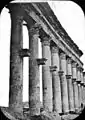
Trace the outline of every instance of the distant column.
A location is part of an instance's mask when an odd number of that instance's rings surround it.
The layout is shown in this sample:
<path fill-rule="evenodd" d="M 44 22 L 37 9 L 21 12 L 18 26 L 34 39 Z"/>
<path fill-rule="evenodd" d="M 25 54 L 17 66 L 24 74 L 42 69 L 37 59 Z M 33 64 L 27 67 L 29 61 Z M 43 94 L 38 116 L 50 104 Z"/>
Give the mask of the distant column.
<path fill-rule="evenodd" d="M 72 69 L 71 62 L 72 62 L 71 58 L 68 57 L 67 60 L 67 76 L 66 74 L 67 82 L 68 90 L 68 94 L 69 108 L 69 112 L 73 112 L 74 110 L 74 103 L 73 90 L 72 77 Z"/>
<path fill-rule="evenodd" d="M 84 79 L 83 79 L 83 68 L 81 68 L 81 83 L 80 82 L 81 96 L 80 95 L 81 99 L 80 100 L 81 101 L 81 105 L 83 104 L 83 85 L 84 85 Z M 82 106 L 81 107 L 82 107 Z"/>
<path fill-rule="evenodd" d="M 30 27 L 29 32 L 29 48 L 30 52 L 29 65 L 29 104 L 30 114 L 31 116 L 35 115 L 39 115 L 40 113 L 40 87 L 39 72 L 39 67 L 37 62 L 38 56 L 38 44 L 39 32 L 39 28 L 38 24 L 34 24 L 34 25 Z"/>
<path fill-rule="evenodd" d="M 22 28 L 23 16 L 23 12 L 20 8 L 19 6 L 14 4 L 15 5 L 10 5 L 9 7 L 11 19 L 11 35 L 10 50 L 10 83 L 9 88 L 10 86 L 9 93 L 9 107 L 12 111 L 22 113 L 23 110 L 22 105 L 23 96 L 22 98 L 23 81 L 23 60 L 20 55 L 21 54 L 19 54 L 23 46 Z"/>
<path fill-rule="evenodd" d="M 77 106 L 79 106 L 78 101 L 78 87 L 76 79 L 77 79 L 77 73 L 76 62 L 73 62 L 72 65 L 72 74 L 73 86 L 74 99 L 74 104 L 75 112 L 77 112 L 79 107 Z"/>
<path fill-rule="evenodd" d="M 59 69 L 59 48 L 54 44 L 52 44 L 51 47 L 51 56 L 52 62 L 52 66 L 57 66 L 56 71 L 53 71 L 52 74 L 53 90 L 53 110 L 57 112 L 58 113 L 62 113 L 61 99 L 61 93 L 60 82 L 59 73 L 58 75 Z"/>
<path fill-rule="evenodd" d="M 85 72 L 83 72 L 83 78 L 84 82 L 83 89 L 83 104 L 85 108 Z"/>
<path fill-rule="evenodd" d="M 42 66 L 42 77 L 43 91 L 43 105 L 44 109 L 50 111 L 51 113 L 53 109 L 52 96 L 53 98 L 52 91 L 52 75 L 50 70 L 51 62 L 51 55 L 50 44 L 50 40 L 49 36 L 45 36 L 47 35 L 43 36 L 41 34 L 40 39 L 41 37 L 42 47 L 42 57 L 47 59 L 46 63 L 44 63 L 46 64 Z"/>
<path fill-rule="evenodd" d="M 81 106 L 81 83 L 80 85 L 81 81 L 80 72 L 80 68 L 81 67 L 77 66 L 77 78 L 76 82 L 77 80 L 78 90 L 78 100 L 79 110 Z"/>
<path fill-rule="evenodd" d="M 62 112 L 64 113 L 68 113 L 69 112 L 68 99 L 68 91 L 67 86 L 66 73 L 66 54 L 62 52 L 60 54 L 60 70 L 59 74 L 60 74 L 61 88 L 61 92 L 62 104 Z"/>

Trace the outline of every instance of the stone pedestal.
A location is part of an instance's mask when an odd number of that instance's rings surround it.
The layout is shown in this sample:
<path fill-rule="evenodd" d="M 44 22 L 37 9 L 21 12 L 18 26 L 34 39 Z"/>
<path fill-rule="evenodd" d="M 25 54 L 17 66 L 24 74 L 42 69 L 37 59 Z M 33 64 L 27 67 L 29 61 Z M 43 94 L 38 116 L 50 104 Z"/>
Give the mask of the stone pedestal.
<path fill-rule="evenodd" d="M 56 46 L 52 44 L 51 49 L 51 54 L 52 64 L 53 66 L 57 66 L 57 67 L 56 71 L 53 71 L 52 74 L 53 90 L 53 111 L 56 111 L 58 113 L 62 113 L 61 99 L 61 90 L 60 86 L 61 88 L 60 84 L 60 80 L 58 72 L 59 70 L 59 51 L 57 47 L 58 46 Z"/>
<path fill-rule="evenodd" d="M 60 56 L 60 70 L 63 71 L 62 75 L 60 71 L 59 73 L 60 75 L 61 89 L 61 94 L 62 98 L 61 96 L 62 100 L 62 112 L 65 113 L 69 112 L 68 99 L 68 91 L 67 86 L 66 73 L 66 55 L 63 53 L 61 53 Z"/>
<path fill-rule="evenodd" d="M 39 72 L 39 68 L 37 60 L 38 56 L 38 44 L 39 32 L 39 28 L 38 24 L 34 24 L 29 30 L 29 48 L 30 52 L 29 65 L 29 104 L 30 114 L 31 116 L 35 115 L 39 115 L 40 113 L 40 87 Z"/>
<path fill-rule="evenodd" d="M 11 35 L 10 50 L 10 83 L 9 88 L 10 86 L 9 91 L 9 106 L 10 110 L 11 110 L 18 113 L 22 113 L 23 109 L 22 108 L 22 103 L 23 97 L 22 97 L 23 81 L 23 60 L 21 56 L 20 57 L 20 52 L 23 46 L 22 33 L 22 29 L 23 15 L 22 15 L 23 13 L 19 7 L 18 5 L 10 5 L 9 7 L 11 18 Z"/>
<path fill-rule="evenodd" d="M 43 105 L 44 109 L 48 110 L 48 111 L 52 112 L 53 108 L 52 97 L 53 97 L 52 90 L 52 75 L 50 70 L 51 62 L 51 58 L 50 43 L 50 38 L 48 36 L 44 36 L 42 37 L 41 35 L 42 49 L 42 57 L 47 59 L 46 63 L 44 63 L 46 64 L 42 66 L 42 77 L 43 91 Z"/>

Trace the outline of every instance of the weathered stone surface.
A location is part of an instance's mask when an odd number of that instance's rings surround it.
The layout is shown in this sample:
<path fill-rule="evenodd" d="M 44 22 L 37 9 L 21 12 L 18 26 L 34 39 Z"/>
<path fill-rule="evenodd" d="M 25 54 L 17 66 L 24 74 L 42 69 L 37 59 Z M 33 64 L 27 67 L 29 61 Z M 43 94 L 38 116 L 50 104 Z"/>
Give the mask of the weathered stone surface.
<path fill-rule="evenodd" d="M 20 7 L 16 5 L 12 6 L 9 6 L 10 13 L 11 19 L 11 35 L 10 50 L 10 84 L 9 88 L 10 86 L 9 92 L 10 90 L 9 95 L 9 106 L 12 111 L 14 111 L 21 112 L 22 110 L 22 95 L 23 83 L 22 79 L 23 81 L 23 59 L 20 57 L 19 52 L 23 47 L 23 46 L 22 42 L 23 44 L 22 31 L 22 27 L 23 17 L 23 13 Z"/>
<path fill-rule="evenodd" d="M 63 74 L 60 74 L 61 90 L 61 94 L 62 104 L 62 112 L 67 113 L 65 112 L 69 112 L 68 99 L 68 90 L 67 85 L 66 72 L 67 72 L 66 65 L 66 54 L 62 52 L 60 54 L 60 70 L 63 71 Z"/>
<path fill-rule="evenodd" d="M 42 66 L 42 77 L 43 91 L 43 104 L 44 108 L 50 111 L 52 111 L 53 107 L 52 98 L 53 97 L 52 92 L 52 75 L 50 70 L 51 62 L 51 58 L 50 43 L 50 38 L 46 36 L 42 37 L 44 38 L 41 37 L 42 45 L 42 57 L 47 59 L 48 60 L 44 63 L 46 64 Z"/>
<path fill-rule="evenodd" d="M 40 87 L 39 72 L 39 67 L 37 62 L 38 54 L 38 41 L 39 33 L 39 29 L 36 25 L 35 23 L 29 30 L 29 47 L 30 51 L 29 66 L 29 104 L 30 114 L 33 115 L 39 115 L 40 113 Z"/>
<path fill-rule="evenodd" d="M 54 70 L 52 73 L 52 78 L 53 92 L 53 110 L 59 113 L 62 113 L 62 109 L 61 100 L 61 91 L 60 80 L 58 72 L 59 70 L 59 51 L 56 45 L 51 45 L 51 55 L 52 65 L 57 67 L 55 72 Z"/>

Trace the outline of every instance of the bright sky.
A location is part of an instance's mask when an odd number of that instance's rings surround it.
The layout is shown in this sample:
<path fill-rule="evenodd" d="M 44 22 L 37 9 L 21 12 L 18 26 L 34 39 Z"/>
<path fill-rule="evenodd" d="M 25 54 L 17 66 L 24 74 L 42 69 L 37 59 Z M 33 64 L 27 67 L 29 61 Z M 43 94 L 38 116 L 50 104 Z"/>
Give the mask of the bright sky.
<path fill-rule="evenodd" d="M 69 1 L 49 1 L 49 4 L 52 9 L 62 25 L 69 35 L 79 47 L 84 53 L 85 54 L 85 32 L 84 34 L 85 28 L 85 21 L 84 14 L 82 10 L 78 5 L 73 2 Z M 8 104 L 8 99 L 9 83 L 9 53 L 9 49 L 10 35 L 10 31 L 11 25 L 10 16 L 8 12 L 8 9 L 4 8 L 2 11 L 0 18 L 0 57 L 1 55 L 0 60 L 0 79 L 0 106 L 7 106 Z M 24 92 L 26 95 L 24 95 L 24 101 L 28 100 L 27 99 L 27 91 L 26 82 L 24 82 Z M 28 34 L 26 33 L 24 37 L 25 37 L 24 40 L 28 40 Z M 81 59 L 84 63 L 85 59 L 85 56 L 84 54 L 81 58 Z M 26 28 L 24 28 L 24 31 L 26 31 Z M 85 70 L 85 66 L 84 64 L 84 68 Z M 32 1 L 34 0 L 30 0 Z M 25 45 L 27 45 L 26 43 Z M 25 61 L 27 61 L 26 59 Z M 27 77 L 26 78 L 27 80 Z"/>

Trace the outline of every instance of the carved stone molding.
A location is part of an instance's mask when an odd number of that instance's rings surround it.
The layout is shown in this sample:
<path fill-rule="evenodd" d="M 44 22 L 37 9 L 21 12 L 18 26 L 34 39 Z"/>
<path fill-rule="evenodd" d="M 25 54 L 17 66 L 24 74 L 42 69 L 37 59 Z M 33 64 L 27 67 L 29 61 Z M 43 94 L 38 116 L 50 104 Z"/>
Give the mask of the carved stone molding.
<path fill-rule="evenodd" d="M 74 60 L 72 63 L 72 68 L 76 68 L 77 66 L 77 64 Z"/>

